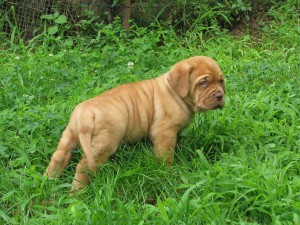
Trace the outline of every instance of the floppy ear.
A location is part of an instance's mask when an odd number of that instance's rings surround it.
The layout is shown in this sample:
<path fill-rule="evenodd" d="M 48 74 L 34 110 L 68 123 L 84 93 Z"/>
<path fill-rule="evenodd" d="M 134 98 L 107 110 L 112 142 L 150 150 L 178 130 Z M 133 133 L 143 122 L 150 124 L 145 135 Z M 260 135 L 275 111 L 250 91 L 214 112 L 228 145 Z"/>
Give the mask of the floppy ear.
<path fill-rule="evenodd" d="M 189 77 L 193 69 L 194 68 L 190 65 L 186 64 L 178 64 L 180 65 L 175 65 L 169 72 L 167 78 L 168 81 L 171 87 L 182 97 L 183 97 L 187 96 L 189 89 Z"/>

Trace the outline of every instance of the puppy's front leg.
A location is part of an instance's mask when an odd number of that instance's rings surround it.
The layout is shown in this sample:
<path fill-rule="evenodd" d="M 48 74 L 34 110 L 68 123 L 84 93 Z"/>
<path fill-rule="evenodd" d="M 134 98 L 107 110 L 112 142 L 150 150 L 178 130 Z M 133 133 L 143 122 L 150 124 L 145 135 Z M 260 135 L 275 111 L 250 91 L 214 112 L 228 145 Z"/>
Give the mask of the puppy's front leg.
<path fill-rule="evenodd" d="M 151 138 L 153 145 L 153 150 L 155 157 L 159 160 L 161 160 L 166 163 L 166 165 L 170 166 L 173 160 L 174 156 L 174 149 L 176 144 L 176 140 L 178 129 L 174 128 L 169 128 L 164 130 L 158 129 L 157 132 L 152 132 L 151 137 Z"/>

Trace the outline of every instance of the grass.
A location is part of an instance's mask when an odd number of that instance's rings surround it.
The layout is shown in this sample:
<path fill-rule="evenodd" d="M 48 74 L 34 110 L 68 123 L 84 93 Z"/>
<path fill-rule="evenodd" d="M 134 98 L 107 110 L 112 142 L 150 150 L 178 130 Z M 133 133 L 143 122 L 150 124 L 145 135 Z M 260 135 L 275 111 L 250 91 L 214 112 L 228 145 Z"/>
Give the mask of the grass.
<path fill-rule="evenodd" d="M 300 150 L 299 43 L 299 17 L 290 13 L 296 4 L 290 1 L 269 11 L 271 21 L 262 27 L 260 40 L 254 40 L 248 35 L 233 37 L 225 32 L 203 41 L 201 34 L 191 33 L 179 39 L 171 30 L 148 31 L 140 27 L 130 39 L 116 34 L 117 28 L 107 27 L 112 37 L 108 36 L 68 49 L 56 45 L 51 47 L 38 45 L 33 49 L 29 46 L 17 45 L 0 52 L 1 77 L 0 88 L 0 175 L 0 224 L 296 224 L 300 224 Z M 197 115 L 193 124 L 182 132 L 177 148 L 174 165 L 168 170 L 153 160 L 150 143 L 143 140 L 136 144 L 121 146 L 116 154 L 93 178 L 92 184 L 76 197 L 69 197 L 69 190 L 75 166 L 81 155 L 80 147 L 76 150 L 72 161 L 61 179 L 47 180 L 42 176 L 72 110 L 77 103 L 123 83 L 154 77 L 168 70 L 171 65 L 184 58 L 200 54 L 214 57 L 223 69 L 227 87 L 226 105 L 224 109 Z M 134 67 L 128 66 L 128 62 L 134 62 Z M 162 36 L 165 44 L 160 44 Z"/>

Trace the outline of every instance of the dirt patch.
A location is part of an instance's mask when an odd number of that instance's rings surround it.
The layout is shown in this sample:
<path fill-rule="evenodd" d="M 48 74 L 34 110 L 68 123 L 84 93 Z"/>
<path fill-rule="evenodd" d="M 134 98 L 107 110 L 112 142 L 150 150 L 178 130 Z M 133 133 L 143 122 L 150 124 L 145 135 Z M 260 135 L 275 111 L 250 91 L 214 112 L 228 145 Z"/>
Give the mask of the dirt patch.
<path fill-rule="evenodd" d="M 256 11 L 251 13 L 248 17 L 247 19 L 246 15 L 241 21 L 237 21 L 237 23 L 231 28 L 230 33 L 234 36 L 241 36 L 248 35 L 253 38 L 256 39 L 260 40 L 262 37 L 263 33 L 262 28 L 269 24 L 272 19 L 267 13 L 269 9 L 272 6 L 268 5 L 264 5 L 264 6 L 260 8 Z"/>

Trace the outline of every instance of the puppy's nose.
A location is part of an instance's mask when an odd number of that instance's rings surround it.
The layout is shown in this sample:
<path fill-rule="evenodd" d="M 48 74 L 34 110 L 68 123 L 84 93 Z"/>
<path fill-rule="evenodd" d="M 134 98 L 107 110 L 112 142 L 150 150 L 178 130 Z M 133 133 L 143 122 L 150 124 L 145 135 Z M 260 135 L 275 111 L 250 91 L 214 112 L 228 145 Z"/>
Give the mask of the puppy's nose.
<path fill-rule="evenodd" d="M 221 92 L 217 92 L 215 95 L 215 96 L 217 100 L 217 101 L 221 101 L 223 97 L 223 93 Z"/>

